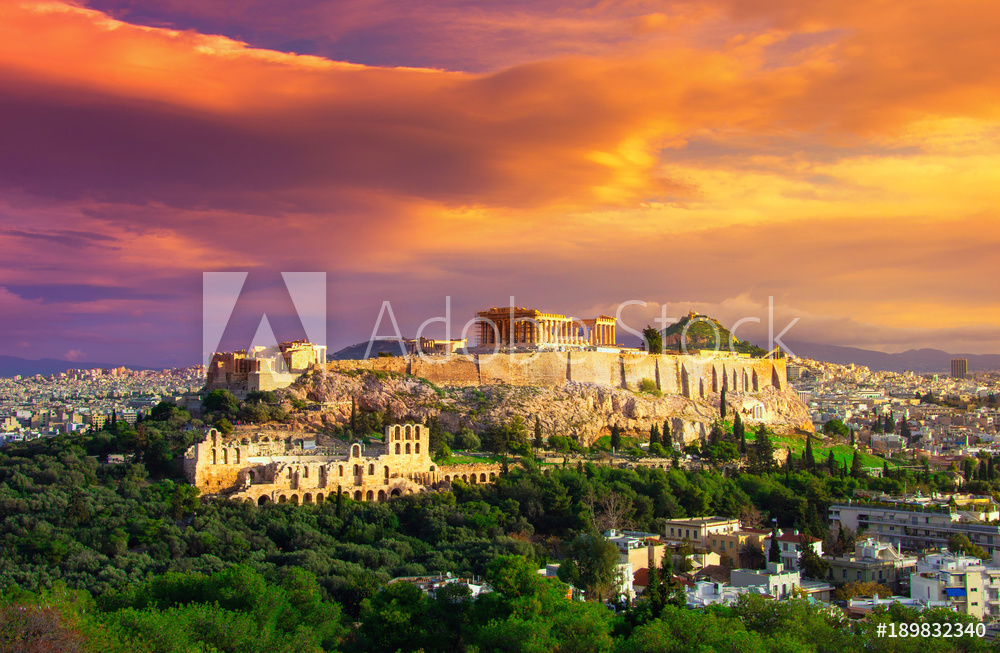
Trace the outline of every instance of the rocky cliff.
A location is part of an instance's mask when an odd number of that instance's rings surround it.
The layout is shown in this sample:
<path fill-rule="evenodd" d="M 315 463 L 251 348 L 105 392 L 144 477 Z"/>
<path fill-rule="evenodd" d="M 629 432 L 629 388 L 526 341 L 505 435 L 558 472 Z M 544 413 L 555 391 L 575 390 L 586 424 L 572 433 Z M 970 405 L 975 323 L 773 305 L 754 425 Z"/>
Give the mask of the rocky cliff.
<path fill-rule="evenodd" d="M 623 427 L 624 434 L 646 440 L 651 425 L 669 420 L 675 437 L 682 432 L 685 443 L 705 436 L 719 413 L 719 393 L 708 393 L 705 398 L 690 399 L 676 394 L 656 395 L 597 384 L 570 382 L 553 387 L 494 384 L 475 387 L 437 386 L 426 380 L 405 374 L 381 371 L 349 370 L 341 372 L 320 370 L 305 376 L 283 392 L 288 399 L 296 398 L 320 403 L 319 409 L 294 412 L 297 427 L 322 429 L 349 422 L 352 398 L 360 409 L 383 412 L 398 420 L 422 420 L 435 415 L 445 430 L 454 432 L 467 427 L 477 432 L 519 414 L 530 427 L 538 415 L 546 435 L 559 434 L 575 437 L 585 446 L 607 433 L 612 425 Z M 730 411 L 737 408 L 748 425 L 763 422 L 777 432 L 813 429 L 807 408 L 794 392 L 766 386 L 755 393 L 728 392 L 727 399 Z M 754 419 L 754 409 L 763 418 Z"/>

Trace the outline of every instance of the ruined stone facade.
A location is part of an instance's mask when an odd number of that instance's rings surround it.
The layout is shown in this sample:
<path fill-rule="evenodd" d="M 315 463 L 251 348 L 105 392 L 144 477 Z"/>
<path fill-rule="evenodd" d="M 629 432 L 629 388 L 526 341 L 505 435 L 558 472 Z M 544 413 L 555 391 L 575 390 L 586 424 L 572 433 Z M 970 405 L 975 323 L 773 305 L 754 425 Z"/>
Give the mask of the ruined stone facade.
<path fill-rule="evenodd" d="M 270 348 L 256 347 L 249 351 L 219 352 L 214 353 L 207 371 L 207 389 L 228 389 L 240 398 L 245 397 L 248 392 L 274 390 L 288 386 L 300 375 L 312 367 L 326 364 L 327 347 L 304 341 L 290 341 Z"/>
<path fill-rule="evenodd" d="M 227 439 L 212 428 L 204 441 L 189 448 L 185 455 L 184 466 L 188 481 L 199 488 L 203 495 L 214 495 L 263 504 L 268 502 L 319 503 L 339 493 L 358 501 L 383 501 L 406 494 L 449 489 L 456 479 L 473 484 L 492 482 L 499 472 L 499 466 L 491 463 L 437 466 L 429 455 L 429 434 L 426 427 L 418 424 L 395 424 L 386 427 L 384 442 L 371 444 L 352 443 L 342 452 L 336 447 L 308 448 L 289 436 L 260 434 L 252 436 L 236 433 Z"/>

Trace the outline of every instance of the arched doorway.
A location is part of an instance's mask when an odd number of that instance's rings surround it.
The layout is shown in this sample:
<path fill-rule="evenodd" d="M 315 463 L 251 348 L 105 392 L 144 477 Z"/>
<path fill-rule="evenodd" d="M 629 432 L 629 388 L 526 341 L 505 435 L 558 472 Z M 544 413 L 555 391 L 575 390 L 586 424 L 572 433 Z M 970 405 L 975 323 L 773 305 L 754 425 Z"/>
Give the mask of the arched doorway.
<path fill-rule="evenodd" d="M 306 504 L 311 504 L 313 501 L 312 495 L 310 493 L 306 493 L 303 497 L 303 503 Z"/>
<path fill-rule="evenodd" d="M 269 501 L 268 497 L 264 496 L 260 496 L 257 502 L 259 506 L 263 506 L 264 505 Z"/>
<path fill-rule="evenodd" d="M 355 492 L 354 499 L 356 501 L 362 501 L 362 492 L 359 490 Z"/>
<path fill-rule="evenodd" d="M 368 490 L 366 496 L 366 500 L 369 501 L 373 501 L 374 499 L 374 494 L 372 490 Z"/>
<path fill-rule="evenodd" d="M 385 502 L 386 500 L 386 495 L 384 490 L 379 490 L 377 498 L 378 502 Z"/>
<path fill-rule="evenodd" d="M 286 503 L 287 499 L 285 495 L 281 494 L 279 497 L 278 503 L 281 504 Z"/>

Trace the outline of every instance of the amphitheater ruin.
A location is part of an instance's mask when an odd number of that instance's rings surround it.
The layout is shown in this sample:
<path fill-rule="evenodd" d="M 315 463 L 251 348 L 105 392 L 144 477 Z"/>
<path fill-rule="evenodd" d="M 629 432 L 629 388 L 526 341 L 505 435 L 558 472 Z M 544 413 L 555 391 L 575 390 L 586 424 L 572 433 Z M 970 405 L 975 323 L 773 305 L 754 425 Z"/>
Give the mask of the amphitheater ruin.
<path fill-rule="evenodd" d="M 203 495 L 225 497 L 235 500 L 252 501 L 260 505 L 270 502 L 300 504 L 320 503 L 339 494 L 357 501 L 383 501 L 403 495 L 449 489 L 456 480 L 472 484 L 493 482 L 501 467 L 494 463 L 479 463 L 439 466 L 430 458 L 428 429 L 420 424 L 393 424 L 386 427 L 384 441 L 366 445 L 357 442 L 344 446 L 311 447 L 312 436 L 259 433 L 255 434 L 235 433 L 225 438 L 215 429 L 210 429 L 204 442 L 193 445 L 185 454 L 184 467 L 188 481 L 200 489 Z"/>

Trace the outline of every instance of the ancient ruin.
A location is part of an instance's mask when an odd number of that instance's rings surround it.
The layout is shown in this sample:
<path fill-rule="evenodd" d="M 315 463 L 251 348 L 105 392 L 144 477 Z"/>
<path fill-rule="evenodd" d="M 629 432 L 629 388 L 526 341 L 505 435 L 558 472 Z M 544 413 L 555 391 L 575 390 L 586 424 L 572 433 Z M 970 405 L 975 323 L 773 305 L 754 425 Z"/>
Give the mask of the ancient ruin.
<path fill-rule="evenodd" d="M 326 364 L 327 347 L 302 340 L 280 343 L 274 347 L 260 347 L 232 352 L 217 352 L 213 354 L 207 372 L 207 390 L 226 388 L 239 397 L 245 397 L 248 392 L 272 390 L 286 387 L 311 367 Z"/>
<path fill-rule="evenodd" d="M 588 319 L 581 319 L 519 307 L 492 308 L 477 313 L 478 340 L 480 348 L 514 348 L 527 349 L 536 348 L 543 349 L 548 348 L 616 346 L 616 318 L 604 315 Z"/>
<path fill-rule="evenodd" d="M 493 482 L 501 468 L 495 463 L 485 463 L 439 466 L 430 458 L 429 433 L 425 426 L 417 424 L 394 424 L 386 427 L 384 442 L 367 444 L 357 443 L 316 447 L 314 436 L 300 434 L 260 433 L 252 435 L 237 432 L 225 438 L 215 429 L 209 430 L 205 441 L 192 446 L 185 454 L 184 467 L 189 482 L 199 488 L 203 495 L 218 496 L 264 504 L 268 502 L 319 503 L 341 494 L 357 501 L 384 501 L 401 495 L 450 489 L 455 480 L 473 484 Z"/>

